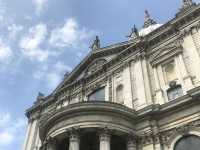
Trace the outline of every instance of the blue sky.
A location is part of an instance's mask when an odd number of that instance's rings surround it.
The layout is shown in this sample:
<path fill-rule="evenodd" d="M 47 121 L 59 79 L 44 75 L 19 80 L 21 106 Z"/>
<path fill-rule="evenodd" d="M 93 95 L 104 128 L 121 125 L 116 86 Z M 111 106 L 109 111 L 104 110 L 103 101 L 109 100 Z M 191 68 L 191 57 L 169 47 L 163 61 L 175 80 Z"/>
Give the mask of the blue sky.
<path fill-rule="evenodd" d="M 159 23 L 164 23 L 173 18 L 175 14 L 181 6 L 181 0 L 168 0 L 166 1 L 160 0 L 74 0 L 0 0 L 0 150 L 21 150 L 24 138 L 26 127 L 26 117 L 24 116 L 25 110 L 33 104 L 38 93 L 41 92 L 47 95 L 55 88 L 62 79 L 65 72 L 70 72 L 81 60 L 90 51 L 89 47 L 96 34 L 100 36 L 102 45 L 105 46 L 109 44 L 127 40 L 126 37 L 135 23 L 139 29 L 143 25 L 144 15 L 144 10 L 148 9 L 152 17 Z"/>

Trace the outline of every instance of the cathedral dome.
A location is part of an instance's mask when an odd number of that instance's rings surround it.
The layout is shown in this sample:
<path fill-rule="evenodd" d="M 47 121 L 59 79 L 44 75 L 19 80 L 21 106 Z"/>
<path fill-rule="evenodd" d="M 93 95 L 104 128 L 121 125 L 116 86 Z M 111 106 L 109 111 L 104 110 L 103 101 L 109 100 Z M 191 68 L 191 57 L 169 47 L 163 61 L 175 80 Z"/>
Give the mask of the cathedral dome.
<path fill-rule="evenodd" d="M 161 26 L 163 25 L 161 24 L 154 24 L 147 27 L 148 28 L 143 28 L 139 31 L 139 35 L 142 36 L 144 36 L 150 33 L 155 30 Z"/>

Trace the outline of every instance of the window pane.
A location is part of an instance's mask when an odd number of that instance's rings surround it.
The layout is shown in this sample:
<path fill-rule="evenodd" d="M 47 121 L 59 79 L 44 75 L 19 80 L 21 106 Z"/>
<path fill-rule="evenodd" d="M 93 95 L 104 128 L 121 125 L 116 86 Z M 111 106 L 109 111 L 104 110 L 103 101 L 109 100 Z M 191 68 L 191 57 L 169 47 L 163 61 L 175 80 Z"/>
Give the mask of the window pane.
<path fill-rule="evenodd" d="M 89 96 L 89 101 L 105 101 L 105 88 L 100 88 L 102 89 L 97 90 L 90 95 Z"/>
<path fill-rule="evenodd" d="M 183 95 L 183 92 L 181 86 L 177 86 L 177 87 L 170 89 L 167 91 L 168 97 L 169 100 L 173 100 Z"/>
<path fill-rule="evenodd" d="M 199 137 L 190 135 L 191 136 L 188 136 L 184 137 L 177 142 L 175 146 L 174 150 L 199 150 L 200 148 L 200 139 Z"/>

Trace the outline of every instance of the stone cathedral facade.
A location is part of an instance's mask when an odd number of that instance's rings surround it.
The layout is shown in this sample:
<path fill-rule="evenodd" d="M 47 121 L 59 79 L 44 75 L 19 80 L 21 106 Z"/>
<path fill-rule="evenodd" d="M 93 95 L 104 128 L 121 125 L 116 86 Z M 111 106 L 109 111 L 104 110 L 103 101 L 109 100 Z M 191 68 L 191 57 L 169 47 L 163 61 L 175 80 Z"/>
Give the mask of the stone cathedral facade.
<path fill-rule="evenodd" d="M 25 142 L 23 150 L 200 150 L 200 5 L 195 3 L 191 0 L 183 0 L 181 8 L 171 20 L 164 24 L 159 24 L 155 22 L 146 10 L 145 15 L 145 19 L 143 27 L 140 31 L 134 26 L 129 36 L 127 41 L 101 48 L 100 44 L 100 40 L 97 36 L 91 47 L 91 51 L 71 73 L 65 75 L 63 80 L 53 92 L 48 97 L 40 93 L 36 101 L 32 107 L 27 110 L 28 124 Z"/>

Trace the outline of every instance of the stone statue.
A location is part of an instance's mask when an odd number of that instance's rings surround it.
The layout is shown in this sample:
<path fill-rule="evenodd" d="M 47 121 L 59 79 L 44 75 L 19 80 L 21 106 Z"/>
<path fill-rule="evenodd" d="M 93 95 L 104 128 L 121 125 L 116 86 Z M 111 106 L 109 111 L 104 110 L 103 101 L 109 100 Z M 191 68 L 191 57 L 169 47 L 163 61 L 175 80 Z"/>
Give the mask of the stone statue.
<path fill-rule="evenodd" d="M 92 50 L 95 50 L 100 48 L 100 40 L 98 36 L 96 36 L 96 38 L 93 43 L 91 47 Z"/>
<path fill-rule="evenodd" d="M 137 36 L 135 37 L 139 37 L 139 33 L 137 27 L 136 29 L 136 25 L 134 25 L 134 28 L 132 29 L 133 33 Z"/>
<path fill-rule="evenodd" d="M 43 100 L 43 99 L 45 96 L 43 93 L 39 92 L 37 97 L 37 101 L 39 101 Z"/>
<path fill-rule="evenodd" d="M 134 25 L 134 26 L 131 30 L 131 34 L 128 36 L 127 36 L 130 40 L 139 38 L 140 36 L 139 35 L 138 28 L 137 30 L 136 25 Z"/>
<path fill-rule="evenodd" d="M 193 1 L 191 0 L 183 0 L 183 8 L 185 8 L 192 5 L 193 3 Z"/>
<path fill-rule="evenodd" d="M 153 20 L 150 15 L 148 11 L 149 10 L 145 10 L 145 18 L 143 28 L 147 28 L 152 25 L 156 24 L 156 21 Z"/>

